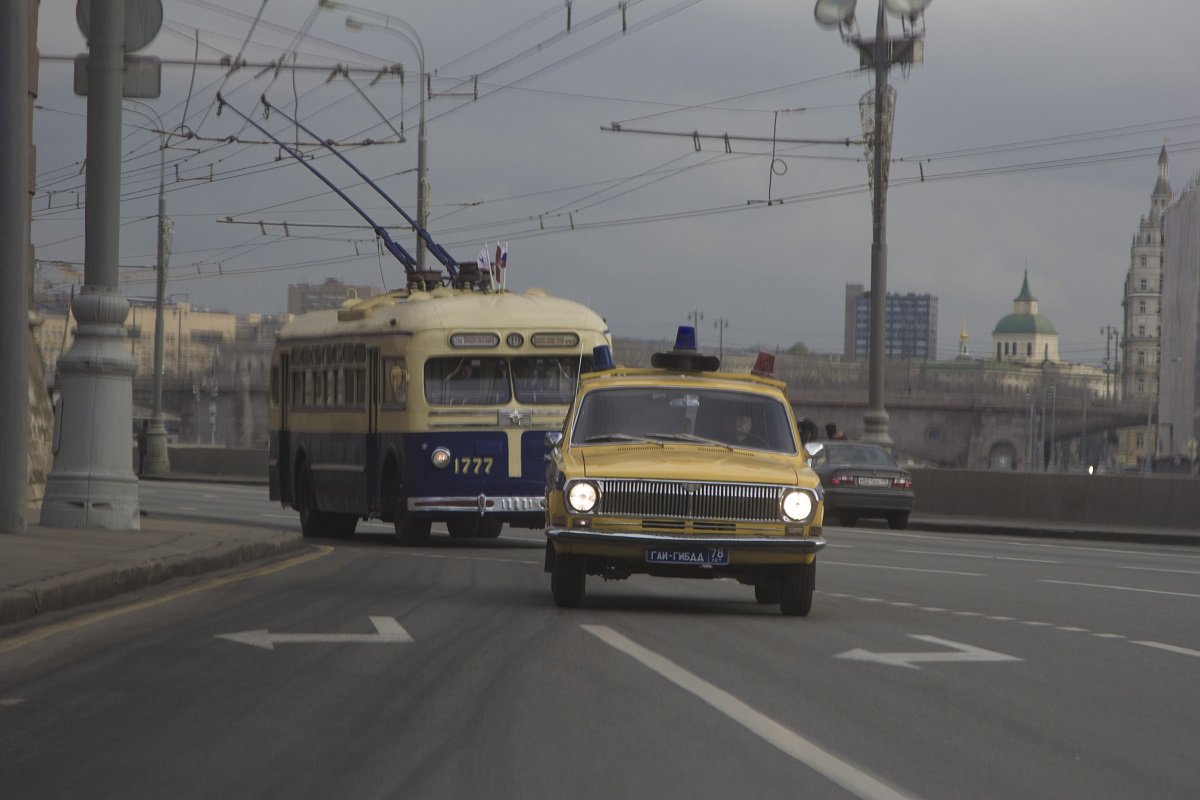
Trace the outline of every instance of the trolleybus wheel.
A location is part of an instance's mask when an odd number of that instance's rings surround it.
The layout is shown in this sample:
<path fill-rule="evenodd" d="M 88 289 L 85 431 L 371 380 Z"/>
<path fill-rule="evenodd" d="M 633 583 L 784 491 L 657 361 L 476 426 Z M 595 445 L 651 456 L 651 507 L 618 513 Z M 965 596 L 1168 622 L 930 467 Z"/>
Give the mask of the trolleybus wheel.
<path fill-rule="evenodd" d="M 446 523 L 449 534 L 452 538 L 474 538 L 478 533 L 480 525 L 480 520 L 478 516 L 457 515 L 447 519 Z"/>
<path fill-rule="evenodd" d="M 584 559 L 579 556 L 559 553 L 556 557 L 552 573 L 552 592 L 555 604 L 560 607 L 567 608 L 573 608 L 581 605 L 586 589 L 586 575 Z"/>
<path fill-rule="evenodd" d="M 416 519 L 398 515 L 393 520 L 396 542 L 402 546 L 411 546 L 423 544 L 428 541 L 431 529 L 431 521 L 427 519 Z"/>
<path fill-rule="evenodd" d="M 504 523 L 500 520 L 488 518 L 482 518 L 479 522 L 476 534 L 477 538 L 495 538 L 499 537 Z"/>
<path fill-rule="evenodd" d="M 815 580 L 816 562 L 805 565 L 789 565 L 784 567 L 781 588 L 780 606 L 782 614 L 788 616 L 807 616 L 811 610 Z"/>
<path fill-rule="evenodd" d="M 315 492 L 311 472 L 307 465 L 302 462 L 298 471 L 296 504 L 299 516 L 302 533 L 303 537 L 313 537 L 321 535 L 324 521 L 323 516 L 316 506 Z"/>

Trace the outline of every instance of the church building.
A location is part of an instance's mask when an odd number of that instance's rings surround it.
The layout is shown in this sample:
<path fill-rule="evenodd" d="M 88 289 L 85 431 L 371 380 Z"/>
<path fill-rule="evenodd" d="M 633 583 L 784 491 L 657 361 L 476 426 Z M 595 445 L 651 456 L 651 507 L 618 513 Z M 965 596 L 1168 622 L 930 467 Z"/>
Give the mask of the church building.
<path fill-rule="evenodd" d="M 995 360 L 1001 362 L 1016 362 L 1026 365 L 1048 362 L 1055 363 L 1060 361 L 1058 347 L 1059 337 L 1051 321 L 1038 312 L 1038 302 L 1029 289 L 1028 272 L 1026 271 L 1019 295 L 1013 300 L 1013 311 L 998 322 L 992 333 L 993 348 Z"/>

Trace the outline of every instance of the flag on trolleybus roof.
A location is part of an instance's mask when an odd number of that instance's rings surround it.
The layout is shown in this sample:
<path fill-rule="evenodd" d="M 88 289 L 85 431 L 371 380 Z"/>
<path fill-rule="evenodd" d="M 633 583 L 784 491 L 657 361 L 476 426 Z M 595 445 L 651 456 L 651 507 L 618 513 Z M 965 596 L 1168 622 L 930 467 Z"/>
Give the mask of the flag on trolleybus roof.
<path fill-rule="evenodd" d="M 496 254 L 496 264 L 495 269 L 497 273 L 497 279 L 503 286 L 507 262 L 507 243 L 502 248 L 498 242 Z"/>
<path fill-rule="evenodd" d="M 487 272 L 491 273 L 494 270 L 488 253 L 488 249 L 486 243 L 485 243 L 477 257 L 477 267 L 480 272 Z"/>

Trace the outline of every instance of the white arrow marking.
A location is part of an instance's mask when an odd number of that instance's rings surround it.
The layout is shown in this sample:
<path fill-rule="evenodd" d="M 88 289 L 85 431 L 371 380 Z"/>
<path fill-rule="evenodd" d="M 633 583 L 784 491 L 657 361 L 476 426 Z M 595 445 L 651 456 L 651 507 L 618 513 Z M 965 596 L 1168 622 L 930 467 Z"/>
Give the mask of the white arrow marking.
<path fill-rule="evenodd" d="M 325 634 L 271 633 L 265 629 L 218 635 L 216 637 L 273 651 L 275 644 L 304 643 L 351 643 L 374 644 L 395 644 L 410 643 L 414 641 L 404 628 L 392 617 L 371 615 L 370 619 L 377 632 L 372 634 Z"/>
<path fill-rule="evenodd" d="M 952 652 L 939 651 L 935 652 L 919 652 L 877 653 L 858 648 L 841 654 L 835 657 L 852 660 L 867 661 L 915 669 L 919 669 L 917 662 L 986 662 L 1019 661 L 1023 659 L 1004 654 L 927 635 L 910 635 L 910 638 L 950 648 Z"/>

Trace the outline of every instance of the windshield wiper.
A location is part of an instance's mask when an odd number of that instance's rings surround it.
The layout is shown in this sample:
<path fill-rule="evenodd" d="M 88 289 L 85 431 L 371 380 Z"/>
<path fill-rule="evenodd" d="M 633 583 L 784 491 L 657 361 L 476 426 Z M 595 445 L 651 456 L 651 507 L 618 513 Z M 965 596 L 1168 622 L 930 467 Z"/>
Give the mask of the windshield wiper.
<path fill-rule="evenodd" d="M 732 451 L 734 448 L 729 444 L 716 440 L 687 433 L 646 433 L 647 437 L 656 439 L 660 439 L 670 441 L 683 441 L 691 443 L 705 444 L 723 447 Z"/>
<path fill-rule="evenodd" d="M 583 443 L 612 442 L 645 442 L 646 438 L 620 433 L 596 434 L 583 439 Z"/>

